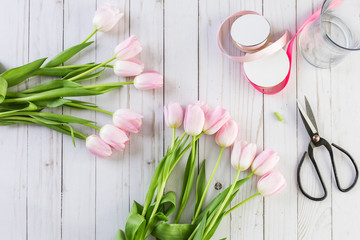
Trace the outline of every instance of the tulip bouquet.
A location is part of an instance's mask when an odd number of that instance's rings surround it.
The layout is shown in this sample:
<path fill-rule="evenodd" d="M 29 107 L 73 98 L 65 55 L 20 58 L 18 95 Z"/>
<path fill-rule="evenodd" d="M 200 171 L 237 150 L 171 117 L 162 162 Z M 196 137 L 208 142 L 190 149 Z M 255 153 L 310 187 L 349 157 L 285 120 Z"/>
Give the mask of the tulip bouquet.
<path fill-rule="evenodd" d="M 123 150 L 128 139 L 128 132 L 137 133 L 141 125 L 141 115 L 125 109 L 119 110 L 114 113 L 98 108 L 95 104 L 71 98 L 76 97 L 98 95 L 132 84 L 138 89 L 145 90 L 163 87 L 163 78 L 160 73 L 153 71 L 143 72 L 145 66 L 140 60 L 135 58 L 142 50 L 142 45 L 136 37 L 132 36 L 117 45 L 111 58 L 101 63 L 91 63 L 72 65 L 65 65 L 65 62 L 94 42 L 88 40 L 98 31 L 107 32 L 113 28 L 123 15 L 120 11 L 110 4 L 106 4 L 97 10 L 93 19 L 95 30 L 81 43 L 65 50 L 49 60 L 45 58 L 39 59 L 22 66 L 10 69 L 0 74 L 0 125 L 27 124 L 38 124 L 71 136 L 75 145 L 74 138 L 86 139 L 88 149 L 94 154 L 101 157 L 107 157 L 111 155 L 113 149 Z M 74 116 L 45 112 L 50 108 L 62 107 L 96 111 L 111 115 L 115 126 L 107 124 L 102 128 L 97 126 L 92 121 Z M 122 77 L 135 77 L 131 80 L 120 82 L 84 85 L 84 82 L 100 77 L 106 68 L 113 69 L 115 74 Z M 34 76 L 47 76 L 56 78 L 18 92 L 11 89 L 30 77 L 30 83 Z M 73 123 L 100 130 L 100 138 L 96 136 L 88 137 L 73 128 Z M 109 64 L 116 59 L 114 65 Z"/>
<path fill-rule="evenodd" d="M 116 240 L 124 240 L 145 239 L 150 235 L 162 240 L 176 239 L 181 240 L 206 240 L 211 238 L 224 217 L 248 201 L 260 195 L 265 196 L 271 196 L 281 191 L 286 185 L 286 181 L 281 173 L 273 169 L 279 160 L 278 154 L 269 148 L 257 154 L 257 145 L 236 139 L 239 131 L 238 125 L 231 117 L 229 113 L 220 106 L 210 109 L 206 103 L 200 101 L 195 104 L 187 106 L 184 117 L 183 108 L 179 103 L 170 103 L 164 107 L 164 116 L 166 125 L 173 129 L 172 145 L 167 148 L 166 153 L 156 168 L 148 189 L 143 205 L 135 201 L 127 218 L 125 231 L 119 230 L 116 236 Z M 215 140 L 220 149 L 218 158 L 208 180 L 205 175 L 206 161 L 203 161 L 196 179 L 196 196 L 193 206 L 188 206 L 188 200 L 195 178 L 196 161 L 198 150 L 198 141 L 203 134 L 210 135 L 215 134 Z M 231 163 L 237 172 L 232 184 L 210 201 L 208 205 L 204 207 L 204 201 L 225 149 L 231 147 Z M 178 163 L 187 151 L 189 151 L 183 178 L 182 190 L 179 199 L 179 206 L 176 206 L 176 194 L 172 192 L 164 192 L 168 179 Z M 244 183 L 251 179 L 254 175 L 261 176 L 257 185 L 257 191 L 252 195 L 228 209 L 230 204 Z M 178 223 L 185 206 L 193 208 L 193 216 L 191 221 L 187 223 Z M 176 136 L 175 129 L 180 127 L 184 122 L 184 134 Z M 245 171 L 251 167 L 250 173 L 244 178 L 239 180 L 240 171 Z M 176 212 L 174 223 L 169 223 L 169 216 Z"/>

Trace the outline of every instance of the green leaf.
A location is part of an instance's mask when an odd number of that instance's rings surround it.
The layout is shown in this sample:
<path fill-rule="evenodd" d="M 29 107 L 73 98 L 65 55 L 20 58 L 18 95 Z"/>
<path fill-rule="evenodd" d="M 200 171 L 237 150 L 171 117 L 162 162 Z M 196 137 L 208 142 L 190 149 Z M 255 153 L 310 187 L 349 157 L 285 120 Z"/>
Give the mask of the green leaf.
<path fill-rule="evenodd" d="M 150 183 L 145 199 L 144 204 L 144 210 L 143 209 L 142 215 L 146 214 L 145 213 L 144 211 L 146 211 L 147 211 L 153 199 L 160 179 L 164 164 L 167 158 L 169 153 L 167 152 L 156 168 L 151 180 Z"/>
<path fill-rule="evenodd" d="M 37 106 L 45 108 L 46 107 L 53 108 L 61 106 L 67 103 L 69 103 L 73 101 L 69 99 L 58 98 L 54 98 L 56 99 L 42 100 L 38 101 L 34 101 L 34 105 L 35 103 Z"/>
<path fill-rule="evenodd" d="M 47 100 L 62 97 L 68 97 L 87 96 L 98 95 L 104 93 L 101 91 L 97 91 L 80 88 L 59 88 L 61 89 L 57 89 L 49 90 L 47 91 L 29 95 L 28 97 L 24 97 L 13 99 L 8 99 L 5 101 L 10 102 L 23 102 L 34 101 Z"/>
<path fill-rule="evenodd" d="M 161 240 L 187 240 L 195 228 L 195 226 L 191 224 L 170 224 L 163 222 L 162 222 L 153 230 L 152 235 L 158 239 Z"/>
<path fill-rule="evenodd" d="M 204 232 L 206 228 L 207 217 L 206 214 L 200 223 L 199 228 L 197 229 L 195 234 L 193 240 L 202 240 L 203 238 Z"/>
<path fill-rule="evenodd" d="M 30 102 L 26 102 L 26 103 L 16 106 L 14 108 L 10 108 L 12 107 L 5 104 L 1 104 L 1 107 L 3 107 L 11 110 L 3 111 L 0 113 L 0 117 L 8 115 L 12 115 L 19 112 L 30 111 L 35 111 L 39 110 L 37 106 L 34 103 Z"/>
<path fill-rule="evenodd" d="M 155 227 L 161 222 L 167 222 L 168 220 L 168 218 L 164 215 L 165 214 L 161 212 L 157 212 L 153 217 L 151 221 L 151 222 L 148 223 L 147 228 L 148 229 L 145 235 L 145 236 L 149 236 Z"/>
<path fill-rule="evenodd" d="M 71 98 L 71 102 L 74 103 L 83 105 L 88 106 L 96 107 L 98 106 L 94 103 L 83 101 L 72 99 Z M 72 107 L 75 108 L 77 107 Z M 84 108 L 79 108 L 82 109 Z"/>
<path fill-rule="evenodd" d="M 205 168 L 206 170 L 205 163 L 206 161 L 204 160 L 200 168 L 200 170 L 197 178 L 196 187 L 196 197 L 194 209 L 194 214 L 200 203 L 201 198 L 204 193 L 206 185 L 206 175 Z"/>
<path fill-rule="evenodd" d="M 216 221 L 214 225 L 209 232 L 203 239 L 205 240 L 209 240 L 213 235 L 216 231 L 224 216 L 225 216 L 223 212 L 221 215 L 220 213 L 220 215 Z"/>
<path fill-rule="evenodd" d="M 132 240 L 136 239 L 137 234 L 140 236 L 142 236 L 145 228 L 146 222 L 145 218 L 139 214 L 137 213 L 130 213 L 127 219 L 125 227 L 125 234 L 128 240 Z"/>
<path fill-rule="evenodd" d="M 83 86 L 79 84 L 74 82 L 71 82 L 67 80 L 53 80 L 41 84 L 37 86 L 30 88 L 20 92 L 21 93 L 26 94 L 33 93 L 42 92 L 59 88 L 75 88 Z"/>
<path fill-rule="evenodd" d="M 5 99 L 7 91 L 8 84 L 6 80 L 2 77 L 0 75 L 0 103 L 2 103 Z"/>
<path fill-rule="evenodd" d="M 195 143 L 195 148 L 194 148 L 190 151 L 185 170 L 183 179 L 183 183 L 180 203 L 178 211 L 175 222 L 178 222 L 183 211 L 188 201 L 194 181 L 196 164 L 197 152 L 198 142 Z M 194 154 L 191 153 L 194 151 Z M 194 156 L 194 158 L 191 157 Z"/>
<path fill-rule="evenodd" d="M 120 229 L 119 229 L 115 238 L 115 240 L 126 240 L 126 237 L 124 232 Z"/>
<path fill-rule="evenodd" d="M 175 192 L 171 191 L 169 192 L 167 192 L 163 197 L 160 203 L 160 204 L 164 210 L 163 209 L 165 216 L 169 216 L 175 211 L 176 207 L 176 196 Z"/>
<path fill-rule="evenodd" d="M 74 123 L 83 124 L 94 123 L 93 121 L 77 117 L 69 115 L 58 114 L 54 113 L 44 112 L 19 112 L 15 114 L 18 115 L 25 115 L 34 116 L 46 119 L 64 123 Z"/>
<path fill-rule="evenodd" d="M 130 214 L 137 214 L 135 213 L 141 214 L 142 210 L 143 210 L 143 206 L 137 202 L 135 200 L 133 204 L 133 205 L 130 211 Z"/>
<path fill-rule="evenodd" d="M 71 72 L 77 69 L 75 68 L 40 68 L 34 72 L 33 75 L 50 76 L 59 77 L 63 77 L 70 73 Z"/>
<path fill-rule="evenodd" d="M 91 65 L 82 67 L 75 70 L 74 70 L 63 77 L 63 79 L 69 79 L 82 73 L 98 65 L 99 64 L 93 64 Z"/>
<path fill-rule="evenodd" d="M 8 85 L 8 87 L 11 87 L 16 85 L 20 83 L 26 79 L 32 76 L 34 72 L 38 70 L 46 59 L 47 58 L 42 58 L 19 67 L 13 68 L 6 71 L 0 75 L 2 77 L 7 81 Z"/>
<path fill-rule="evenodd" d="M 215 197 L 206 207 L 198 216 L 194 224 L 197 225 L 206 214 L 211 214 L 215 212 L 216 212 L 216 210 L 221 204 L 224 201 L 227 194 L 231 187 L 230 185 L 229 187 Z M 234 188 L 232 197 L 228 200 L 232 200 L 232 199 L 236 194 L 241 186 L 242 185 L 250 178 L 243 178 L 245 179 L 238 180 Z"/>
<path fill-rule="evenodd" d="M 59 65 L 63 63 L 88 46 L 94 42 L 92 41 L 90 42 L 82 43 L 69 48 L 58 54 L 43 66 L 45 68 L 54 67 Z"/>
<path fill-rule="evenodd" d="M 105 69 L 105 68 L 93 74 L 86 75 L 80 78 L 75 80 L 74 82 L 85 81 L 85 80 L 89 80 L 100 77 L 104 71 Z"/>

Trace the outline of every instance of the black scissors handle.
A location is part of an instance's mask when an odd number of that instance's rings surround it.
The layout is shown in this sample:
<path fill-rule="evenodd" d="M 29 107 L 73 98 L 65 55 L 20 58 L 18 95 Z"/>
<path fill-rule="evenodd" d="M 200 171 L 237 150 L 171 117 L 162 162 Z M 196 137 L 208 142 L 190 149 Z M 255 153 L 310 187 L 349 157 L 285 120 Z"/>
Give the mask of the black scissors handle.
<path fill-rule="evenodd" d="M 331 145 L 336 148 L 343 153 L 349 158 L 353 165 L 355 172 L 355 176 L 353 181 L 350 185 L 350 186 L 346 188 L 342 188 L 339 181 L 337 174 L 335 162 L 333 158 L 332 156 L 331 158 L 332 164 L 336 182 L 338 189 L 342 192 L 346 192 L 350 190 L 354 187 L 357 182 L 358 178 L 358 168 L 356 163 L 350 154 L 344 149 L 337 145 L 333 143 Z"/>
<path fill-rule="evenodd" d="M 302 186 L 301 181 L 300 174 L 301 168 L 305 159 L 306 153 L 303 156 L 298 166 L 297 173 L 297 178 L 299 187 L 301 192 L 308 198 L 315 201 L 320 201 L 325 199 L 327 195 L 327 190 L 323 181 L 322 176 L 319 170 L 313 155 L 313 144 L 315 147 L 324 146 L 328 150 L 330 157 L 333 170 L 336 183 L 339 190 L 343 192 L 346 192 L 353 188 L 357 182 L 358 178 L 358 168 L 353 158 L 347 151 L 335 144 L 331 144 L 333 146 L 343 153 L 348 156 L 352 163 L 355 171 L 355 176 L 353 181 L 349 187 L 345 188 L 341 187 L 340 183 L 338 178 L 336 165 L 334 160 L 332 148 L 330 144 L 325 140 L 325 139 L 321 138 L 317 141 L 313 141 L 309 145 L 308 150 L 310 159 L 315 169 L 321 184 L 324 194 L 320 197 L 314 197 L 305 192 Z"/>
<path fill-rule="evenodd" d="M 317 165 L 312 153 L 312 147 L 311 150 L 311 155 L 309 151 L 309 156 L 312 163 L 315 169 L 320 182 L 323 190 L 323 195 L 320 197 L 314 197 L 310 195 L 303 189 L 301 181 L 300 172 L 306 156 L 307 152 L 304 153 L 299 163 L 297 170 L 297 180 L 300 191 L 309 199 L 315 201 L 320 201 L 324 200 L 327 196 L 327 190 L 323 181 L 322 176 Z"/>

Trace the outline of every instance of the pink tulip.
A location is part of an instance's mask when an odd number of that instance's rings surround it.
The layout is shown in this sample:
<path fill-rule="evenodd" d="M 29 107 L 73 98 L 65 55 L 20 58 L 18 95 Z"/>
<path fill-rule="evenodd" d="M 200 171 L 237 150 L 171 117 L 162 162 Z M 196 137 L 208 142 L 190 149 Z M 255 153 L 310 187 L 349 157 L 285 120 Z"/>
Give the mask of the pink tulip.
<path fill-rule="evenodd" d="M 128 132 L 134 133 L 138 133 L 140 129 L 142 124 L 142 120 L 143 116 L 136 112 L 129 109 L 119 109 L 114 112 L 113 117 L 113 122 L 115 126 L 119 128 Z"/>
<path fill-rule="evenodd" d="M 275 167 L 275 166 L 278 162 L 280 158 L 276 152 L 275 152 L 271 149 L 266 149 L 258 155 L 254 160 L 251 167 L 254 174 L 261 176 L 267 173 Z"/>
<path fill-rule="evenodd" d="M 116 61 L 113 67 L 114 73 L 119 76 L 123 77 L 127 77 L 134 76 L 138 75 L 143 72 L 144 66 L 143 62 L 141 60 L 137 59 L 129 59 L 127 60 L 120 60 Z"/>
<path fill-rule="evenodd" d="M 169 104 L 164 107 L 164 116 L 166 125 L 171 128 L 177 128 L 180 126 L 181 126 L 183 119 L 183 110 L 182 106 L 178 103 L 170 102 Z"/>
<path fill-rule="evenodd" d="M 111 4 L 109 3 L 105 3 L 105 4 L 96 10 L 93 20 L 93 23 L 96 29 L 102 32 L 106 32 L 112 29 L 123 16 L 124 14 L 120 12 L 120 10 L 116 8 Z"/>
<path fill-rule="evenodd" d="M 217 133 L 215 138 L 216 142 L 220 147 L 225 148 L 231 146 L 234 142 L 238 134 L 239 128 L 238 130 L 238 125 L 234 120 L 230 119 L 223 125 Z"/>
<path fill-rule="evenodd" d="M 202 110 L 198 105 L 188 105 L 186 109 L 184 120 L 184 129 L 187 134 L 191 136 L 195 136 L 199 135 L 202 131 L 205 120 L 204 112 Z"/>
<path fill-rule="evenodd" d="M 148 90 L 162 87 L 163 85 L 163 76 L 159 73 L 155 71 L 146 71 L 148 72 L 143 72 L 143 73 L 139 75 L 134 78 L 134 85 L 137 89 L 142 90 Z"/>
<path fill-rule="evenodd" d="M 115 50 L 115 54 L 116 58 L 120 60 L 124 60 L 129 59 L 134 57 L 142 51 L 142 46 L 136 36 L 130 36 L 130 37 L 126 39 L 116 46 Z"/>
<path fill-rule="evenodd" d="M 111 156 L 112 152 L 112 150 L 110 146 L 104 141 L 99 137 L 95 135 L 91 135 L 87 137 L 86 142 L 86 146 L 89 152 L 98 157 L 105 158 L 107 158 Z"/>
<path fill-rule="evenodd" d="M 129 138 L 125 131 L 122 130 L 112 125 L 108 124 L 105 124 L 101 129 L 99 134 L 101 139 L 105 142 L 112 147 L 117 150 L 123 151 L 125 148 L 126 144 L 129 140 Z"/>
<path fill-rule="evenodd" d="M 280 172 L 276 171 L 270 171 L 259 179 L 257 186 L 259 193 L 265 197 L 274 195 L 278 193 L 283 190 L 286 186 L 286 181 L 284 177 Z"/>
<path fill-rule="evenodd" d="M 247 170 L 250 166 L 255 157 L 257 149 L 257 148 L 256 144 L 252 143 L 248 143 L 245 141 L 240 141 L 236 140 L 232 148 L 231 157 L 231 163 L 234 168 L 241 171 Z"/>
<path fill-rule="evenodd" d="M 205 115 L 205 122 L 204 126 L 203 131 L 205 134 L 210 135 L 215 134 L 230 118 L 230 114 L 226 110 L 219 106 L 215 108 L 208 111 L 207 112 Z"/>
<path fill-rule="evenodd" d="M 199 100 L 195 105 L 201 106 L 199 107 L 203 110 L 204 114 L 206 114 L 209 108 L 207 103 L 201 100 Z"/>

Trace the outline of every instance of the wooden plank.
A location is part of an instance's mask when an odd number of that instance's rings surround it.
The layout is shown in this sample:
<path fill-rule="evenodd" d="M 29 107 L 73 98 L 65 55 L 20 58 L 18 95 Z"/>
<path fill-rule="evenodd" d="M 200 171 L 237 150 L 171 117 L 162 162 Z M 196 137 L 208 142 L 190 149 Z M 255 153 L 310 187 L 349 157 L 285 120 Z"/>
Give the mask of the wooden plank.
<path fill-rule="evenodd" d="M 281 93 L 274 95 L 264 95 L 264 148 L 271 148 L 278 152 L 281 159 L 276 169 L 282 172 L 287 181 L 288 187 L 279 195 L 264 199 L 264 239 L 297 239 L 297 207 L 296 202 L 297 198 L 296 179 L 295 171 L 297 159 L 296 122 L 296 61 L 292 66 L 289 82 L 285 89 Z M 264 1 L 263 9 L 263 13 L 270 23 L 272 27 L 272 35 L 275 40 L 283 34 L 285 30 L 289 30 L 293 35 L 296 31 L 296 1 L 288 1 L 285 3 L 282 1 Z M 278 112 L 282 114 L 285 122 L 279 122 L 273 112 Z"/>
<path fill-rule="evenodd" d="M 28 234 L 27 239 L 61 239 L 61 170 L 62 165 L 61 158 L 61 152 L 62 134 L 46 128 L 38 126 L 29 126 L 28 131 Z M 63 1 L 30 1 L 30 14 L 29 19 L 30 23 L 29 44 L 29 60 L 32 61 L 39 58 L 55 55 L 62 50 L 63 38 L 62 32 L 63 26 Z M 33 86 L 42 82 L 48 81 L 47 77 L 29 80 L 29 86 Z M 57 110 L 51 110 L 54 112 L 60 112 Z"/>
<path fill-rule="evenodd" d="M 0 235 L 5 239 L 25 239 L 27 226 L 27 136 L 27 126 L 19 126 L 0 127 L 0 134 L 2 137 L 0 141 L 0 152 L 3 154 L 0 162 Z M 0 7 L 0 16 L 1 28 L 5 35 L 0 40 L 0 50 L 1 54 L 0 63 L 0 72 L 24 64 L 28 63 L 28 48 L 29 6 L 27 1 L 4 1 L 1 5 L 6 7 Z"/>
<path fill-rule="evenodd" d="M 256 142 L 261 145 L 262 143 L 262 96 L 255 96 L 255 91 L 245 80 L 241 78 L 240 64 L 232 62 L 226 56 L 222 55 L 217 46 L 216 39 L 217 30 L 224 19 L 239 9 L 239 4 L 234 1 L 230 3 L 225 3 L 222 1 L 199 1 L 199 8 L 199 98 L 207 102 L 213 107 L 220 105 L 228 110 L 232 115 L 235 120 L 239 121 L 240 125 L 240 138 L 247 138 L 247 140 Z M 235 175 L 229 161 L 230 155 L 230 149 L 225 149 L 223 158 L 213 180 L 206 202 L 213 198 L 222 190 L 231 184 Z M 232 238 L 237 238 L 241 235 L 253 230 L 254 236 L 261 236 L 262 227 L 258 228 L 254 231 L 254 226 L 250 224 L 248 229 L 245 225 L 240 226 L 242 220 L 231 223 L 232 219 L 244 210 L 240 209 L 239 210 L 224 218 L 213 238 L 217 239 L 225 237 Z M 199 143 L 200 156 L 200 160 L 207 159 L 207 168 L 206 173 L 208 178 L 209 177 L 217 159 L 220 149 L 215 143 L 214 136 L 206 137 Z M 247 186 L 242 193 L 235 200 L 236 204 L 250 190 Z M 251 219 L 251 224 L 261 219 L 261 212 L 262 207 L 260 205 L 260 216 Z M 215 184 L 219 182 L 222 186 L 221 190 L 215 190 Z M 255 207 L 254 203 L 259 200 L 256 200 L 247 206 L 251 208 Z M 244 231 L 240 230 L 233 230 L 234 225 L 237 228 L 244 227 Z M 246 122 L 246 119 L 254 120 L 254 123 Z M 250 108 L 251 104 L 257 109 L 253 111 Z M 249 108 L 246 107 L 246 103 L 249 103 Z M 242 114 L 248 112 L 246 117 Z M 246 215 L 251 214 L 247 211 Z"/>
<path fill-rule="evenodd" d="M 129 150 L 131 146 L 129 144 L 124 152 L 114 152 L 114 155 L 108 159 L 97 159 L 96 166 L 96 239 L 114 239 L 119 228 L 124 229 L 129 210 L 129 180 L 130 176 L 129 171 L 130 159 Z M 125 15 L 114 28 L 109 32 L 97 34 L 96 55 L 96 60 L 101 63 L 112 57 L 114 53 L 114 47 L 121 41 L 128 37 L 129 33 L 129 0 L 113 2 L 114 6 L 118 7 Z M 99 107 L 111 111 L 121 108 L 128 108 L 130 103 L 130 96 L 129 91 L 133 86 L 126 86 L 122 89 L 118 90 L 96 97 L 96 102 Z M 107 69 L 102 76 L 96 80 L 97 83 L 116 82 L 125 81 L 125 78 L 119 78 L 113 73 L 112 69 Z M 112 118 L 108 115 L 100 113 L 96 113 L 96 120 L 99 126 L 106 124 L 112 124 Z M 98 7 L 108 1 L 97 1 Z M 132 135 L 129 137 L 136 137 L 136 135 Z"/>
<path fill-rule="evenodd" d="M 239 138 L 246 141 L 256 143 L 258 147 L 258 151 L 262 151 L 263 145 L 263 95 L 254 89 L 245 77 L 243 73 L 242 64 L 226 59 L 225 60 L 230 62 L 230 67 L 228 71 L 229 76 L 226 83 L 230 93 L 230 111 L 233 116 L 239 123 L 240 129 Z M 248 238 L 255 239 L 263 239 L 263 198 L 257 197 L 236 210 L 230 215 L 231 223 L 231 239 L 244 239 Z M 230 14 L 243 10 L 251 10 L 262 13 L 262 1 L 231 1 L 230 6 L 231 11 Z M 241 188 L 239 193 L 233 201 L 232 206 L 233 206 L 255 193 L 257 188 L 257 178 L 254 177 Z M 235 177 L 237 170 L 231 169 L 231 182 Z M 250 171 L 241 173 L 240 178 L 245 177 Z"/>
<path fill-rule="evenodd" d="M 156 165 L 161 159 L 163 155 L 163 117 L 162 113 L 163 99 L 163 89 L 159 89 L 146 91 L 140 91 L 131 86 L 129 90 L 131 98 L 130 101 L 130 108 L 144 115 L 142 131 L 137 134 L 132 136 L 130 143 L 130 154 L 131 158 L 130 163 L 130 206 L 132 206 L 134 200 L 143 203 L 148 187 Z M 141 54 L 141 58 L 145 64 L 145 70 L 154 70 L 163 73 L 163 2 L 158 0 L 142 0 L 140 1 L 132 1 L 130 5 L 130 34 L 138 37 L 143 46 L 143 50 Z"/>
<path fill-rule="evenodd" d="M 298 196 L 298 239 L 332 239 L 331 227 L 332 229 L 331 210 L 332 205 L 331 195 L 332 187 L 330 167 L 328 159 L 328 153 L 322 149 L 315 152 L 318 164 L 321 171 L 328 190 L 328 196 L 326 200 L 321 202 L 317 202 L 311 201 L 303 196 L 299 191 Z M 299 51 L 298 56 L 298 82 L 298 99 L 304 104 L 304 96 L 306 95 L 313 109 L 319 130 L 327 139 L 331 139 L 331 105 L 330 70 L 325 70 L 318 69 L 308 64 Z M 320 193 L 319 180 L 315 178 L 316 174 L 308 160 L 304 164 L 302 177 L 304 186 L 308 191 L 314 194 Z M 297 3 L 298 28 L 311 15 L 311 11 L 316 11 L 321 5 L 321 1 L 302 1 Z M 308 144 L 310 140 L 298 113 L 298 154 L 297 161 L 299 161 L 305 151 L 307 151 Z"/>
<path fill-rule="evenodd" d="M 62 235 L 63 239 L 95 239 L 95 231 L 96 227 L 95 216 L 95 200 L 96 162 L 96 158 L 87 151 L 84 141 L 78 140 L 75 149 L 69 136 L 63 136 L 63 184 L 62 189 L 63 193 L 62 210 Z M 92 20 L 96 7 L 95 1 L 64 1 L 64 48 L 68 48 L 83 41 L 93 30 Z M 92 45 L 66 64 L 93 62 L 95 59 L 95 45 Z M 95 120 L 95 112 L 68 109 L 70 108 L 63 108 L 63 113 L 77 116 L 91 120 Z M 76 126 L 76 129 L 82 131 L 86 136 L 95 132 L 92 129 Z M 81 97 L 82 100 L 94 102 L 95 97 Z M 87 85 L 95 81 L 91 81 Z"/>
<path fill-rule="evenodd" d="M 165 74 L 166 83 L 164 89 L 164 94 L 165 104 L 172 102 L 178 102 L 183 105 L 185 110 L 187 104 L 192 104 L 197 101 L 198 91 L 198 5 L 197 1 L 185 0 L 187 1 L 166 1 L 164 7 L 164 30 L 165 50 L 164 54 Z M 166 191 L 175 191 L 177 195 L 177 200 L 180 201 L 184 170 L 185 168 L 188 154 L 185 154 L 185 157 L 179 162 L 177 167 L 171 176 L 167 185 Z M 189 199 L 186 207 L 179 222 L 188 222 L 192 219 L 194 204 L 194 190 Z M 172 134 L 172 130 L 165 125 L 165 142 L 164 149 L 171 145 Z M 183 134 L 183 126 L 177 130 L 177 135 Z"/>
<path fill-rule="evenodd" d="M 359 58 L 359 53 L 353 53 L 345 57 L 344 61 L 337 66 L 331 69 L 331 88 L 332 130 L 332 142 L 342 147 L 351 154 L 359 167 L 360 152 L 357 143 L 357 139 L 359 135 L 358 120 L 360 116 L 359 107 L 360 97 L 358 93 L 359 85 L 358 77 L 360 73 L 357 62 Z M 333 179 L 332 204 L 332 219 L 333 225 L 332 234 L 334 240 L 345 239 L 357 239 L 360 233 L 360 230 L 356 220 L 360 213 L 360 208 L 356 200 L 360 197 L 359 182 L 350 192 L 342 193 L 337 189 L 335 181 Z M 338 174 L 341 184 L 344 188 L 348 187 L 353 180 L 354 172 L 349 159 L 334 148 L 334 156 Z M 327 138 L 330 142 L 331 139 Z"/>

